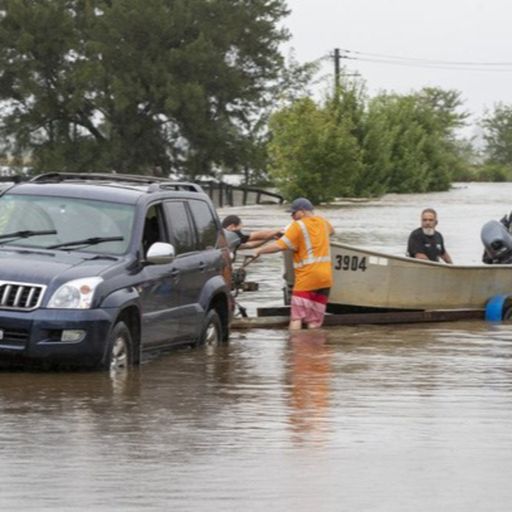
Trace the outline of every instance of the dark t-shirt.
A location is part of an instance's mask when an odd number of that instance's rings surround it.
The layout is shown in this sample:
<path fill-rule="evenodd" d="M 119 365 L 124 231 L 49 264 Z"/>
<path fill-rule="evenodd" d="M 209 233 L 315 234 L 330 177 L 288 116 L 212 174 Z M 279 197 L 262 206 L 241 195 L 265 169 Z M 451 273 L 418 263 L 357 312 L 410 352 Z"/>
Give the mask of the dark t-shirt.
<path fill-rule="evenodd" d="M 239 237 L 241 242 L 239 243 L 243 244 L 249 241 L 250 237 L 250 236 L 245 234 L 241 231 L 234 231 Z"/>
<path fill-rule="evenodd" d="M 407 252 L 410 257 L 414 257 L 418 253 L 423 253 L 432 261 L 439 261 L 439 257 L 446 252 L 442 235 L 437 231 L 431 236 L 424 235 L 422 228 L 418 228 L 410 233 L 408 243 Z"/>

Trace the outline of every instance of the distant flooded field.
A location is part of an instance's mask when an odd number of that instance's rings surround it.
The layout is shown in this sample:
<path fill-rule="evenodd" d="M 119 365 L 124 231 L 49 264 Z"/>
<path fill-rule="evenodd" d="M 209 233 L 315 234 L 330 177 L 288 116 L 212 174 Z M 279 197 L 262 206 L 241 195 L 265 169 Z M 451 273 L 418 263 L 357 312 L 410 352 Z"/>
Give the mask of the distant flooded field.
<path fill-rule="evenodd" d="M 194 349 L 180 350 L 148 361 L 125 378 L 99 373 L 1 371 L 0 376 L 1 447 L 0 452 L 0 510 L 102 510 L 255 511 L 430 511 L 509 510 L 512 497 L 509 478 L 512 473 L 512 325 L 492 325 L 476 321 L 419 325 L 338 327 L 291 335 L 285 330 L 259 330 L 233 333 L 229 344 L 213 352 Z M 512 184 L 460 184 L 447 193 L 386 196 L 382 199 L 319 209 L 332 222 L 341 241 L 403 256 L 409 232 L 419 225 L 420 209 L 433 206 L 439 213 L 439 230 L 443 233 L 448 250 L 456 263 L 479 263 L 481 256 L 480 228 L 487 220 L 500 218 L 512 209 Z M 240 301 L 253 314 L 259 305 L 282 305 L 282 257 L 269 255 L 248 267 L 248 279 L 260 282 L 260 291 L 240 295 Z M 283 206 L 253 206 L 220 210 L 220 214 L 238 213 L 249 229 L 287 225 L 290 219 Z"/>

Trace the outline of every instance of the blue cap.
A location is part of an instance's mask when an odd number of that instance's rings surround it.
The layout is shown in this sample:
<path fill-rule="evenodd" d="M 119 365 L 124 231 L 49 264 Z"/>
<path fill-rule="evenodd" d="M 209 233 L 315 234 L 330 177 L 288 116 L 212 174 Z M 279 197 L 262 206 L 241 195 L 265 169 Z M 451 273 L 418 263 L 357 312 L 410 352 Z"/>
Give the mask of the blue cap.
<path fill-rule="evenodd" d="M 300 210 L 312 211 L 314 208 L 312 203 L 306 198 L 301 197 L 294 200 L 291 204 L 287 211 L 291 213 L 294 213 Z"/>

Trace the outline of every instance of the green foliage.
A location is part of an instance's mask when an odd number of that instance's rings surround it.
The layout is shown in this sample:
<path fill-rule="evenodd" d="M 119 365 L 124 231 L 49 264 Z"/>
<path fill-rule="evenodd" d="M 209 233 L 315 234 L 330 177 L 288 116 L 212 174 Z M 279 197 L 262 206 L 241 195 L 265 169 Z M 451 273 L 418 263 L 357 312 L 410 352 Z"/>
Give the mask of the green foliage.
<path fill-rule="evenodd" d="M 284 0 L 61 0 L 3 0 L 0 18 L 0 100 L 5 107 L 2 122 L 3 135 L 14 142 L 14 151 L 32 153 L 35 166 L 40 170 L 58 169 L 81 170 L 112 168 L 125 172 L 167 172 L 180 169 L 192 176 L 213 173 L 213 167 L 235 167 L 249 164 L 259 153 L 251 148 L 258 138 L 254 134 L 255 113 L 268 106 L 268 89 L 277 83 L 284 68 L 278 46 L 288 35 L 278 24 L 287 13 Z"/>
<path fill-rule="evenodd" d="M 281 190 L 290 198 L 303 194 L 317 201 L 325 201 L 341 195 L 370 196 L 390 192 L 422 192 L 448 189 L 454 175 L 467 166 L 466 157 L 454 135 L 454 130 L 462 125 L 468 114 L 457 112 L 462 103 L 457 92 L 431 88 L 409 95 L 392 95 L 382 94 L 368 101 L 361 88 L 353 84 L 344 84 L 333 98 L 326 100 L 323 105 L 316 105 L 311 99 L 303 99 L 276 113 L 270 123 L 272 138 L 269 149 L 272 163 L 271 172 Z"/>
<path fill-rule="evenodd" d="M 352 124 L 349 116 L 345 117 L 336 104 L 332 103 L 320 109 L 311 99 L 304 98 L 277 113 L 269 120 L 272 137 L 269 147 L 271 162 L 270 173 L 283 194 L 289 199 L 299 196 L 307 196 L 315 203 L 331 200 L 338 195 L 344 195 L 352 191 L 354 181 L 360 169 L 360 153 L 356 138 L 351 134 Z"/>
<path fill-rule="evenodd" d="M 490 164 L 508 165 L 512 165 L 512 105 L 497 104 L 492 112 L 487 112 L 481 123 L 483 130 L 483 137 L 485 142 L 484 155 L 485 161 Z"/>
<path fill-rule="evenodd" d="M 471 181 L 488 182 L 503 182 L 512 181 L 512 166 L 495 163 L 485 163 L 485 164 L 474 167 L 471 179 Z"/>
<path fill-rule="evenodd" d="M 393 192 L 423 192 L 435 190 L 446 190 L 450 186 L 453 168 L 458 165 L 459 157 L 454 144 L 453 131 L 463 121 L 465 114 L 457 114 L 451 110 L 459 106 L 455 95 L 448 92 L 443 96 L 443 91 L 428 89 L 416 94 L 402 96 L 394 95 L 382 95 L 374 99 L 370 105 L 370 113 L 379 118 L 381 131 L 388 134 L 389 146 L 387 190 Z M 440 101 L 440 97 L 446 97 L 445 101 Z"/>
<path fill-rule="evenodd" d="M 457 157 L 452 168 L 452 177 L 453 181 L 475 181 L 475 177 L 480 167 L 480 157 L 475 148 L 473 139 L 467 139 L 461 138 L 453 141 L 453 146 Z"/>

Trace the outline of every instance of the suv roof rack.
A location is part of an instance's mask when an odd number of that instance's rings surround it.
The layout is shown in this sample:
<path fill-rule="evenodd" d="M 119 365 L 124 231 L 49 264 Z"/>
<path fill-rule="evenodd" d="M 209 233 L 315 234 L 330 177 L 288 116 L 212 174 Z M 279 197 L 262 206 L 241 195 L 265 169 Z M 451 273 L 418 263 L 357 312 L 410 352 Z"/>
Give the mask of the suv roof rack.
<path fill-rule="evenodd" d="M 194 183 L 188 182 L 176 182 L 166 181 L 164 182 L 152 183 L 147 191 L 154 192 L 158 190 L 165 189 L 170 189 L 178 191 L 188 191 L 204 193 L 204 192 L 200 185 Z"/>
<path fill-rule="evenodd" d="M 42 174 L 29 180 L 33 183 L 52 183 L 66 181 L 94 180 L 146 185 L 149 185 L 148 192 L 155 192 L 161 189 L 168 189 L 197 192 L 203 192 L 202 188 L 198 185 L 194 183 L 184 182 L 173 182 L 166 178 L 151 176 L 144 176 L 124 174 L 98 173 L 65 173 L 55 172 Z"/>
<path fill-rule="evenodd" d="M 27 177 L 20 175 L 14 175 L 10 176 L 0 176 L 0 182 L 6 182 L 19 183 L 27 179 Z"/>
<path fill-rule="evenodd" d="M 151 176 L 143 176 L 112 173 L 69 173 L 53 172 L 42 174 L 34 177 L 29 181 L 34 182 L 57 182 L 77 180 L 104 180 L 147 184 L 162 180 L 165 179 Z"/>

